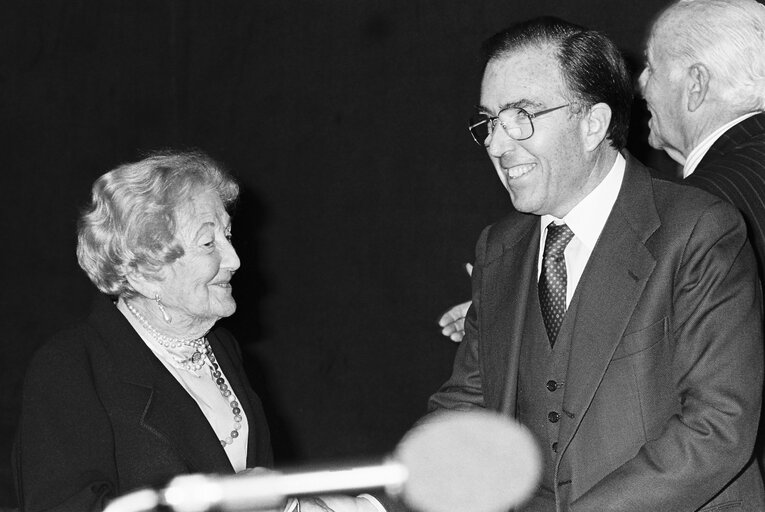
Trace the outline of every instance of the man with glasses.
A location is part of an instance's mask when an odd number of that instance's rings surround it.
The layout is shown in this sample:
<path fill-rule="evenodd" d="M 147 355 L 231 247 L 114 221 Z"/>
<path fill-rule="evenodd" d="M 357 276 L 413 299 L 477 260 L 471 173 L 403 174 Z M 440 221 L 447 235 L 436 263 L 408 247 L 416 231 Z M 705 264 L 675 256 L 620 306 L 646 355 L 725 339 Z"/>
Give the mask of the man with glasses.
<path fill-rule="evenodd" d="M 662 149 L 681 166 L 685 183 L 706 190 L 736 205 L 744 217 L 755 252 L 760 276 L 765 276 L 765 112 L 765 6 L 755 0 L 677 0 L 667 7 L 652 24 L 646 51 L 646 65 L 640 77 L 640 87 L 651 114 L 649 143 L 657 149 Z M 471 302 L 466 302 L 449 309 L 439 321 L 444 335 L 458 342 L 464 334 L 464 318 Z"/>
<path fill-rule="evenodd" d="M 458 350 L 451 377 L 428 401 L 431 416 L 445 410 L 488 408 L 516 418 L 536 436 L 544 458 L 541 487 L 522 511 L 626 511 L 765 510 L 765 494 L 759 469 L 751 458 L 760 410 L 763 378 L 762 311 L 753 255 L 740 214 L 727 203 L 697 189 L 657 179 L 624 150 L 631 103 L 631 81 L 615 45 L 602 34 L 547 17 L 507 28 L 487 41 L 479 108 L 468 124 L 473 138 L 487 153 L 516 210 L 483 231 L 477 244 L 473 282 L 473 304 L 465 321 L 465 337 Z"/>

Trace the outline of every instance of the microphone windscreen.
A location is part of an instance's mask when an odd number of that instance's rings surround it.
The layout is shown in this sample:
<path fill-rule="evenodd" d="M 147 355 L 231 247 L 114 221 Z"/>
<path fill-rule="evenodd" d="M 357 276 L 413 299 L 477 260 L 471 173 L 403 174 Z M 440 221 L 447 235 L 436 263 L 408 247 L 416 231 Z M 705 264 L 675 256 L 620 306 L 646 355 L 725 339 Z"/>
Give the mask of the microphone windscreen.
<path fill-rule="evenodd" d="M 523 503 L 535 490 L 541 474 L 541 456 L 532 435 L 521 425 L 505 416 L 486 411 L 444 412 L 411 430 L 398 445 L 393 458 L 406 467 L 409 476 L 400 494 L 407 505 L 421 512 L 504 512 Z"/>

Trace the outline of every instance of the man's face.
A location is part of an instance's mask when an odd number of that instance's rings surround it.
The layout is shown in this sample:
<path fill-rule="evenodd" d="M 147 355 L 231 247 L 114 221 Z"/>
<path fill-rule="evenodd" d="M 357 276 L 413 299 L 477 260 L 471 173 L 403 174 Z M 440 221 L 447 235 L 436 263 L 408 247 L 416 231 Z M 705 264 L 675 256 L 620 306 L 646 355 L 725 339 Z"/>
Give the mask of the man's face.
<path fill-rule="evenodd" d="M 673 76 L 671 62 L 665 49 L 668 42 L 662 34 L 654 32 L 649 41 L 646 52 L 646 66 L 642 72 L 639 80 L 641 92 L 646 101 L 651 117 L 649 124 L 650 133 L 648 142 L 653 148 L 666 150 L 669 155 L 676 159 L 680 156 L 687 156 L 684 140 L 685 129 L 683 123 L 684 119 L 682 89 L 682 85 L 678 77 Z"/>
<path fill-rule="evenodd" d="M 551 214 L 560 218 L 569 212 L 600 180 L 595 180 L 584 149 L 580 117 L 571 114 L 569 106 L 533 119 L 534 133 L 529 139 L 518 141 L 511 138 L 498 123 L 488 140 L 487 151 L 498 175 L 510 195 L 514 207 L 519 211 L 540 215 Z M 520 107 L 531 113 L 569 103 L 557 60 L 548 49 L 526 48 L 490 61 L 484 73 L 481 91 L 481 110 L 495 117 L 500 109 L 510 106 Z"/>

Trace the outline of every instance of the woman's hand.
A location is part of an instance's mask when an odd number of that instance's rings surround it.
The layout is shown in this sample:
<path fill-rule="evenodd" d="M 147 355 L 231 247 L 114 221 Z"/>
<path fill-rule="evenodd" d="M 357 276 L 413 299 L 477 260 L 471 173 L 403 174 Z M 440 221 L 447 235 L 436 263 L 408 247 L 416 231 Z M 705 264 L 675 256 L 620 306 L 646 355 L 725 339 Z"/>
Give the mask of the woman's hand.
<path fill-rule="evenodd" d="M 327 495 L 327 496 L 307 498 L 300 498 L 300 503 L 299 512 L 379 512 L 369 500 L 363 498 L 340 495 Z"/>
<path fill-rule="evenodd" d="M 325 495 L 320 497 L 314 496 L 288 500 L 283 512 L 381 512 L 369 500 L 361 497 L 354 497 L 342 495 Z M 262 467 L 248 468 L 236 474 L 241 475 L 266 475 L 270 473 L 277 473 L 276 471 Z M 282 512 L 280 511 L 267 511 L 270 512 Z"/>

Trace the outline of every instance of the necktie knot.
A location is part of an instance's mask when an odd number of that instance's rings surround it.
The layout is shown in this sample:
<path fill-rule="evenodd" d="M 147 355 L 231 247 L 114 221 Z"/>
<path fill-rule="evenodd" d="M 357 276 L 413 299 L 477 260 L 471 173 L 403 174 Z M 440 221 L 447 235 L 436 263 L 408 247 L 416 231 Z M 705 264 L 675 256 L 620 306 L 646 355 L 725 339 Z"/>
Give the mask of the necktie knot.
<path fill-rule="evenodd" d="M 548 257 L 562 254 L 566 247 L 573 237 L 575 235 L 566 224 L 557 225 L 553 223 L 550 223 L 547 228 L 547 235 L 543 255 L 543 259 L 547 259 Z"/>

